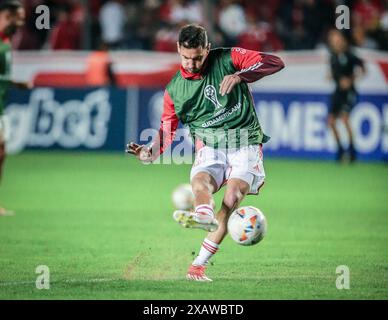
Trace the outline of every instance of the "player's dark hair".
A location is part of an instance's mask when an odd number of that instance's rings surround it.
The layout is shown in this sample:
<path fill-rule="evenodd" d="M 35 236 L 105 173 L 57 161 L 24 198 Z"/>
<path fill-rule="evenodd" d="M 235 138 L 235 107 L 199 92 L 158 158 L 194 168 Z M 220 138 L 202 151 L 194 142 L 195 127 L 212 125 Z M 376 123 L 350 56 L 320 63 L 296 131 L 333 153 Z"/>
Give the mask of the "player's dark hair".
<path fill-rule="evenodd" d="M 9 10 L 15 10 L 21 7 L 22 7 L 22 3 L 18 0 L 0 0 L 0 11 Z"/>
<path fill-rule="evenodd" d="M 332 29 L 329 29 L 326 35 L 326 38 L 328 38 L 331 32 L 332 33 L 336 33 L 340 35 L 347 43 L 348 44 L 350 43 L 350 39 L 347 33 L 341 30 L 339 30 L 335 28 L 330 28 Z"/>
<path fill-rule="evenodd" d="M 192 48 L 196 48 L 200 47 L 205 48 L 208 46 L 208 40 L 207 33 L 204 27 L 197 25 L 191 24 L 185 26 L 181 28 L 179 35 L 179 41 L 178 39 L 179 46 L 182 46 L 189 49 Z"/>

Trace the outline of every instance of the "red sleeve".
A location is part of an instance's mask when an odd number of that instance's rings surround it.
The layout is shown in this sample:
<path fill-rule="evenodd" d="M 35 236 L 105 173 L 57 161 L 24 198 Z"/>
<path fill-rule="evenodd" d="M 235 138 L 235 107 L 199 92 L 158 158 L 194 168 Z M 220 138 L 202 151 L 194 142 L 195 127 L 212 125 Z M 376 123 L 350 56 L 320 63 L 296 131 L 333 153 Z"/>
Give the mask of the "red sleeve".
<path fill-rule="evenodd" d="M 278 57 L 274 55 L 259 52 L 236 47 L 231 49 L 231 55 L 232 61 L 235 67 L 238 71 L 235 73 L 244 81 L 250 83 L 258 80 L 266 76 L 277 72 L 284 68 L 284 62 Z"/>
<path fill-rule="evenodd" d="M 161 123 L 159 131 L 157 135 L 153 140 L 152 145 L 151 143 L 152 148 L 152 152 L 153 158 L 157 158 L 160 155 L 171 145 L 175 135 L 179 122 L 179 120 L 175 112 L 174 104 L 166 89 L 164 95 L 163 107 L 163 111 L 161 119 Z"/>

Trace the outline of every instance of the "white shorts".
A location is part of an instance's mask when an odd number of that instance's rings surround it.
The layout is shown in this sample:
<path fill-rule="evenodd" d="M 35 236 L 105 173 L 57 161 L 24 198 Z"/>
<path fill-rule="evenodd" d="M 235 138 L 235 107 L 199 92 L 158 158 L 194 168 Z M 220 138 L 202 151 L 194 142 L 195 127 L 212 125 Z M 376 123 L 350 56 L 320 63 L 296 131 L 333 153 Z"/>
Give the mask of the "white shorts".
<path fill-rule="evenodd" d="M 190 179 L 191 181 L 195 175 L 201 172 L 205 172 L 211 175 L 214 179 L 217 185 L 217 191 L 232 178 L 238 178 L 248 183 L 250 187 L 249 194 L 258 194 L 260 187 L 264 184 L 265 174 L 263 163 L 263 156 L 261 148 L 261 145 L 250 145 L 237 149 L 230 150 L 220 149 L 216 149 L 206 146 L 203 147 L 197 151 L 195 161 L 191 170 Z"/>
<path fill-rule="evenodd" d="M 0 116 L 0 140 L 1 142 L 5 142 L 9 140 L 10 136 L 10 131 L 8 118 L 4 115 Z"/>

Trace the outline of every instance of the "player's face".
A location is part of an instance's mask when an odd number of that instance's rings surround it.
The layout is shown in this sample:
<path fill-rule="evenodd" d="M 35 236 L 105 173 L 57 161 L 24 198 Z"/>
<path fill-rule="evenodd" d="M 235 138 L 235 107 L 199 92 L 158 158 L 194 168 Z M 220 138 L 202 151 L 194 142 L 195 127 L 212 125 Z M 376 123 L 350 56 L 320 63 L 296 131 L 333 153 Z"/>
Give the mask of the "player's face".
<path fill-rule="evenodd" d="M 26 17 L 26 13 L 24 8 L 23 7 L 19 7 L 21 8 L 18 8 L 16 13 L 15 20 L 15 24 L 17 28 L 24 26 Z"/>
<path fill-rule="evenodd" d="M 24 25 L 25 17 L 25 12 L 24 8 L 20 7 L 16 11 L 6 10 L 4 16 L 4 20 L 5 18 L 7 22 L 4 31 L 4 33 L 9 36 L 11 36 L 16 33 L 17 30 Z"/>
<path fill-rule="evenodd" d="M 328 39 L 329 45 L 334 51 L 338 53 L 343 52 L 346 48 L 346 41 L 343 36 L 342 34 L 341 34 L 337 31 L 330 31 Z"/>
<path fill-rule="evenodd" d="M 191 48 L 189 49 L 182 46 L 179 46 L 179 42 L 178 44 L 178 53 L 180 54 L 181 58 L 181 63 L 183 68 L 191 73 L 199 73 L 204 63 L 209 52 L 210 46 L 210 45 L 206 48 L 199 47 L 197 48 Z"/>
<path fill-rule="evenodd" d="M 9 10 L 3 10 L 1 11 L 0 12 L 0 28 L 3 32 L 4 34 L 9 35 L 9 31 L 11 28 L 13 17 L 12 12 Z"/>

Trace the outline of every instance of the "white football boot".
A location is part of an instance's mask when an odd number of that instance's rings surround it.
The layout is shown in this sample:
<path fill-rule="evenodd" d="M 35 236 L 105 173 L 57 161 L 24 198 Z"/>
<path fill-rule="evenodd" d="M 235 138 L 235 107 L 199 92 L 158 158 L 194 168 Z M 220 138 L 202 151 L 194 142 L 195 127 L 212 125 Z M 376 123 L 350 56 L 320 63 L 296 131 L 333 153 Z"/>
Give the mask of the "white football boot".
<path fill-rule="evenodd" d="M 182 226 L 186 228 L 201 229 L 210 232 L 215 232 L 218 228 L 218 223 L 216 219 L 212 216 L 203 214 L 198 214 L 194 212 L 182 210 L 176 210 L 173 214 L 173 219 L 177 222 Z"/>

